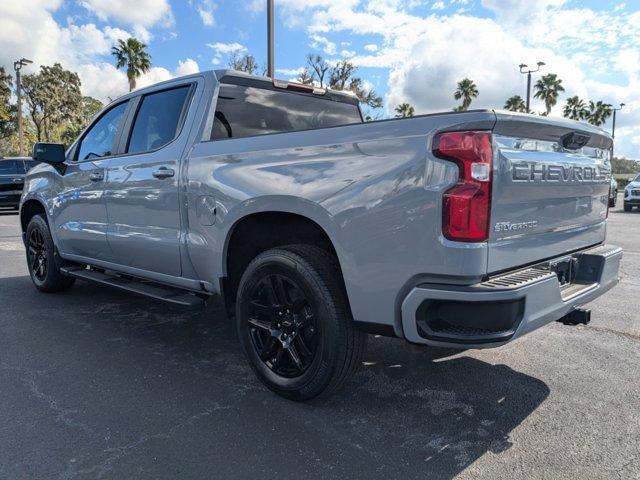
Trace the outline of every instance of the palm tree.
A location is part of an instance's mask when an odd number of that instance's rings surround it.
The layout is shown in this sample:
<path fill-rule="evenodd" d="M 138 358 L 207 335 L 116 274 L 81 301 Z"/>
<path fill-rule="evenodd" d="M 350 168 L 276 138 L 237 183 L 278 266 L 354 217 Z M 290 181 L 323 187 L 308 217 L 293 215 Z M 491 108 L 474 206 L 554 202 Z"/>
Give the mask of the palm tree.
<path fill-rule="evenodd" d="M 130 92 L 136 88 L 136 79 L 150 70 L 151 64 L 151 57 L 146 51 L 147 45 L 132 37 L 124 41 L 119 38 L 117 46 L 112 47 L 112 54 L 116 59 L 116 68 L 122 68 L 126 67 L 127 79 L 128 77 Z"/>
<path fill-rule="evenodd" d="M 583 120 L 587 117 L 588 111 L 585 102 L 577 96 L 573 96 L 568 98 L 565 105 L 563 109 L 563 116 L 570 119 L 577 120 Z"/>
<path fill-rule="evenodd" d="M 534 87 L 535 91 L 534 97 L 542 99 L 545 104 L 545 115 L 549 115 L 552 108 L 557 102 L 559 93 L 566 91 L 562 85 L 562 80 L 557 77 L 557 74 L 550 73 L 540 78 L 536 83 Z"/>
<path fill-rule="evenodd" d="M 457 89 L 454 94 L 454 99 L 458 100 L 462 99 L 463 100 L 462 104 L 459 109 L 459 111 L 464 111 L 468 110 L 473 98 L 477 98 L 479 94 L 477 87 L 473 81 L 468 78 L 464 78 L 462 81 L 458 82 Z"/>
<path fill-rule="evenodd" d="M 526 106 L 523 98 L 519 95 L 514 95 L 506 100 L 503 108 L 510 111 L 517 112 L 526 112 Z"/>
<path fill-rule="evenodd" d="M 588 122 L 596 126 L 600 126 L 604 124 L 608 118 L 612 115 L 612 107 L 610 104 L 606 104 L 601 101 L 597 101 L 594 105 L 594 101 L 590 101 L 588 110 L 585 117 Z"/>
<path fill-rule="evenodd" d="M 414 107 L 407 103 L 403 103 L 395 107 L 396 116 L 394 117 L 399 118 L 413 117 L 415 113 L 415 111 Z"/>

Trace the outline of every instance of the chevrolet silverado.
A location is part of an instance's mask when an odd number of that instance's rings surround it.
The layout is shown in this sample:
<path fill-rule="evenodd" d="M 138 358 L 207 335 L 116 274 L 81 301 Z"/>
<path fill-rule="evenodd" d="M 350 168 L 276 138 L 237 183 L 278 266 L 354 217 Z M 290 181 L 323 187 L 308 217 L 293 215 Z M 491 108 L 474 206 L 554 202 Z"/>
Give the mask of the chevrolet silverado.
<path fill-rule="evenodd" d="M 600 129 L 575 121 L 488 110 L 423 115 L 411 118 L 364 122 L 356 97 L 319 88 L 228 71 L 214 71 L 171 80 L 124 95 L 106 107 L 66 151 L 62 145 L 36 143 L 33 158 L 44 163 L 28 173 L 19 209 L 29 271 L 35 287 L 44 292 L 65 291 L 79 278 L 181 305 L 197 307 L 213 295 L 221 295 L 252 369 L 266 386 L 289 399 L 303 400 L 331 393 L 346 382 L 362 362 L 368 332 L 397 337 L 416 344 L 462 348 L 498 347 L 552 321 L 586 322 L 590 312 L 580 307 L 617 284 L 621 249 L 604 243 L 607 223 L 612 139 Z"/>

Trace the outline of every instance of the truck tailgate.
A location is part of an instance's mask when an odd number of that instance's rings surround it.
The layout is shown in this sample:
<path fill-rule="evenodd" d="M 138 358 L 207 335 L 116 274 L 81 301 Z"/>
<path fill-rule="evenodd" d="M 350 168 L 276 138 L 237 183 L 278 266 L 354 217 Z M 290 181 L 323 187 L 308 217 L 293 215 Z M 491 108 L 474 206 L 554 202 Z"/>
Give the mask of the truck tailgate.
<path fill-rule="evenodd" d="M 492 191 L 491 230 L 489 240 L 488 273 L 505 270 L 604 242 L 611 170 L 610 161 L 611 138 L 603 131 L 593 126 L 568 120 L 496 112 L 497 120 L 493 133 L 494 151 L 494 166 Z"/>

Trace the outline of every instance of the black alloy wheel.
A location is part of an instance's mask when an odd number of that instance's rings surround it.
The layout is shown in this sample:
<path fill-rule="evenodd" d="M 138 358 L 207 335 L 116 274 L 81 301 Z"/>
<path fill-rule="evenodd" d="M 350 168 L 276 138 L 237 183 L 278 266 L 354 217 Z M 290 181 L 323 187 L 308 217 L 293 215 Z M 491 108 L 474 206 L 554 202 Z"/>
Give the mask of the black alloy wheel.
<path fill-rule="evenodd" d="M 47 274 L 47 265 L 48 261 L 47 254 L 47 247 L 42 233 L 38 227 L 32 229 L 29 235 L 27 249 L 27 256 L 30 270 L 38 281 L 44 282 Z"/>
<path fill-rule="evenodd" d="M 236 300 L 236 320 L 239 338 L 250 365 L 257 377 L 271 390 L 288 399 L 302 401 L 331 394 L 346 384 L 361 364 L 366 346 L 366 335 L 357 329 L 352 317 L 336 256 L 316 246 L 299 244 L 280 247 L 265 251 L 252 260 L 245 270 L 239 283 Z"/>
<path fill-rule="evenodd" d="M 66 290 L 74 284 L 75 279 L 64 275 L 60 272 L 58 264 L 64 263 L 57 255 L 56 249 L 50 233 L 48 224 L 44 217 L 38 214 L 32 217 L 27 225 L 26 234 L 26 253 L 27 263 L 31 279 L 35 287 L 42 292 L 58 292 Z"/>
<path fill-rule="evenodd" d="M 255 284 L 250 294 L 249 318 L 248 320 L 252 345 L 259 357 L 269 369 L 278 375 L 287 378 L 298 377 L 306 371 L 313 361 L 317 348 L 317 330 L 316 317 L 310 300 L 298 284 L 293 279 L 277 274 L 268 274 Z"/>

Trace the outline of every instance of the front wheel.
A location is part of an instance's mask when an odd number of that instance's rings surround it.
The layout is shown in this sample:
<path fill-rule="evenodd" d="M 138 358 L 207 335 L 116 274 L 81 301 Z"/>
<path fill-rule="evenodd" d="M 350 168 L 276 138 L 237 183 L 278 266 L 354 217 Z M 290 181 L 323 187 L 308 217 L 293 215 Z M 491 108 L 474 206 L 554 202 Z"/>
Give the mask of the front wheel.
<path fill-rule="evenodd" d="M 292 245 L 267 251 L 254 259 L 246 269 L 239 284 L 236 305 L 236 315 L 239 338 L 252 368 L 260 380 L 273 391 L 287 398 L 300 401 L 331 394 L 345 384 L 361 364 L 366 344 L 366 335 L 354 327 L 335 257 L 319 248 L 307 245 Z"/>
<path fill-rule="evenodd" d="M 26 236 L 26 253 L 29 272 L 33 283 L 38 290 L 45 292 L 57 292 L 66 290 L 74 284 L 75 279 L 70 277 L 63 276 L 59 270 L 55 258 L 56 253 L 54 244 L 46 220 L 40 215 L 35 215 L 30 221 L 27 227 Z"/>
<path fill-rule="evenodd" d="M 630 212 L 632 210 L 633 206 L 626 203 L 624 203 L 624 211 L 626 212 Z"/>

